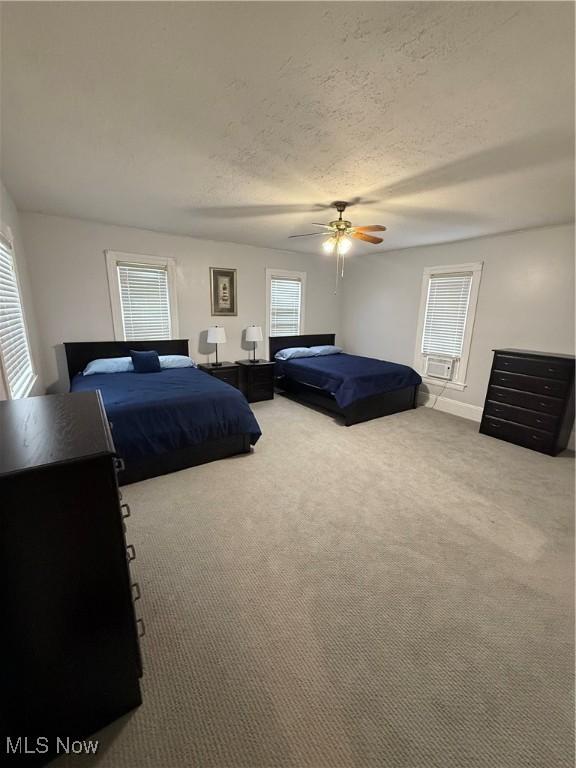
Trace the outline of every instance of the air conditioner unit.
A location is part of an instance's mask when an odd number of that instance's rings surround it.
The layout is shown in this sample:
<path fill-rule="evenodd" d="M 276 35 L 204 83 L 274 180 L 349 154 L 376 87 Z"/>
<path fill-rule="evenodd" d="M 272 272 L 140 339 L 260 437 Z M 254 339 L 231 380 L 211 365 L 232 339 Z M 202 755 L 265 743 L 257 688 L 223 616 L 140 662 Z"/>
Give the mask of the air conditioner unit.
<path fill-rule="evenodd" d="M 425 375 L 429 377 L 448 381 L 452 380 L 453 374 L 454 362 L 454 358 L 436 357 L 427 357 Z"/>

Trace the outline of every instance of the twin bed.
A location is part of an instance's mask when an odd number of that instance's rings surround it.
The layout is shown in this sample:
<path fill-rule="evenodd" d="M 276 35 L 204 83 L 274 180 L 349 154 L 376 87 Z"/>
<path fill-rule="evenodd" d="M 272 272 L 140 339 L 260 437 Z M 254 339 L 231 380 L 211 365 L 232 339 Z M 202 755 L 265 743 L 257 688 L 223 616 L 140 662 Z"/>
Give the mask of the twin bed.
<path fill-rule="evenodd" d="M 99 390 L 123 468 L 119 474 L 120 484 L 126 484 L 241 453 L 248 453 L 261 435 L 260 428 L 245 397 L 239 390 L 193 367 L 164 369 L 150 374 L 131 371 L 82 375 L 88 364 L 95 360 L 130 357 L 130 350 L 141 351 L 155 350 L 160 356 L 175 355 L 188 356 L 188 342 L 184 340 L 153 340 L 125 342 L 77 342 L 64 344 L 71 391 Z M 342 417 L 347 426 L 416 407 L 416 399 L 420 376 L 410 367 L 373 359 L 340 353 L 317 357 L 309 357 L 277 361 L 275 377 L 278 388 L 299 401 L 320 407 Z M 319 334 L 269 338 L 270 360 L 283 348 L 334 345 L 335 334 Z"/>

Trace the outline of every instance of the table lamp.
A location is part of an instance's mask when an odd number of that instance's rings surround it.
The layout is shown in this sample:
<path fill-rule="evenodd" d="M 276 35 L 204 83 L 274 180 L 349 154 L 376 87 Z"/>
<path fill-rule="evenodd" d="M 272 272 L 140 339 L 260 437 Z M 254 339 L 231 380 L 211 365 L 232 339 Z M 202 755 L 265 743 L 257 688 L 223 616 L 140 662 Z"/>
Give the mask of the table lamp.
<path fill-rule="evenodd" d="M 246 329 L 246 342 L 254 342 L 253 353 L 253 358 L 250 362 L 253 364 L 257 363 L 256 356 L 256 352 L 257 342 L 262 341 L 263 339 L 262 331 L 261 327 L 252 325 Z"/>
<path fill-rule="evenodd" d="M 216 360 L 213 364 L 216 368 L 222 365 L 222 363 L 218 362 L 218 344 L 226 343 L 226 339 L 225 328 L 218 326 L 213 326 L 208 329 L 207 336 L 207 342 L 211 344 L 215 344 Z"/>

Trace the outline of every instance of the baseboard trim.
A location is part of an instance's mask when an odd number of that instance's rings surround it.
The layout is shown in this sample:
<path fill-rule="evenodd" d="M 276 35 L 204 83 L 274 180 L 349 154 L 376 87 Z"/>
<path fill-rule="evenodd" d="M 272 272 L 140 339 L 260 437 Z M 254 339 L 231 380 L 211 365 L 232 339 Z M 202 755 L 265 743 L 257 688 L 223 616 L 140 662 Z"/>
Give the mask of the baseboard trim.
<path fill-rule="evenodd" d="M 445 397 L 437 397 L 429 393 L 419 392 L 418 397 L 418 404 L 428 407 L 477 422 L 481 421 L 483 409 L 479 406 L 476 406 Z"/>

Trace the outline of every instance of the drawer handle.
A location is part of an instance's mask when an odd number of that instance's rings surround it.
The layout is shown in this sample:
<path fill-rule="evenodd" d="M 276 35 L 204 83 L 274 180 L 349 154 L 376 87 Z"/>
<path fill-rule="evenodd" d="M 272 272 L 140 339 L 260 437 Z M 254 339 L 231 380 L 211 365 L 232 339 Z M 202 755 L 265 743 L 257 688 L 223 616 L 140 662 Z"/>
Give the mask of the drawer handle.
<path fill-rule="evenodd" d="M 134 545 L 130 544 L 126 546 L 126 551 L 128 562 L 132 562 L 136 557 L 136 553 Z"/>
<path fill-rule="evenodd" d="M 544 402 L 539 402 L 539 406 L 546 408 L 549 407 L 549 404 Z"/>
<path fill-rule="evenodd" d="M 500 428 L 501 426 L 500 424 L 490 423 L 490 425 L 491 427 L 497 429 L 495 428 Z"/>
<path fill-rule="evenodd" d="M 548 372 L 553 373 L 557 372 L 556 371 L 556 369 L 554 368 L 548 368 Z"/>
<path fill-rule="evenodd" d="M 132 585 L 133 599 L 134 602 L 141 599 L 141 590 L 138 582 L 134 582 Z"/>
<path fill-rule="evenodd" d="M 494 411 L 498 413 L 502 412 L 504 410 L 500 408 L 494 408 Z"/>
<path fill-rule="evenodd" d="M 144 622 L 142 618 L 138 618 L 136 621 L 136 624 L 138 628 L 138 636 L 139 638 L 143 638 L 146 634 L 146 628 Z"/>
<path fill-rule="evenodd" d="M 535 435 L 531 435 L 531 438 L 534 440 L 540 440 L 543 439 L 539 436 Z"/>
<path fill-rule="evenodd" d="M 540 424 L 544 423 L 542 419 L 537 418 L 536 421 L 539 425 Z"/>
<path fill-rule="evenodd" d="M 550 390 L 552 388 L 548 385 L 544 385 L 544 389 L 546 390 Z"/>
<path fill-rule="evenodd" d="M 125 519 L 130 517 L 131 515 L 131 511 L 129 506 L 127 503 L 123 503 L 122 505 L 121 503 L 121 510 L 122 518 Z"/>

